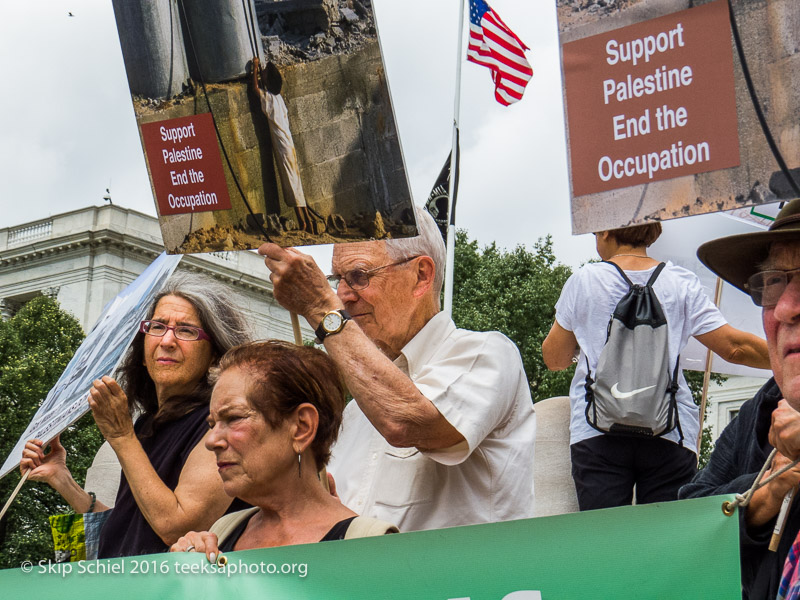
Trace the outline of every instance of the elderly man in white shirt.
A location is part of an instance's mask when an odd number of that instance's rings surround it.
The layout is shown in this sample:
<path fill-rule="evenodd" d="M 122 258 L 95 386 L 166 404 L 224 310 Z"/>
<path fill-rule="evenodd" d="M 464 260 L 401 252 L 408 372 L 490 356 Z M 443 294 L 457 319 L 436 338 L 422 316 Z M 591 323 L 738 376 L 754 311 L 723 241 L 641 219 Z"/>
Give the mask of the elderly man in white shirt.
<path fill-rule="evenodd" d="M 533 458 L 535 415 L 518 348 L 499 332 L 474 332 L 457 329 L 449 316 L 439 312 L 445 249 L 434 220 L 420 208 L 416 212 L 420 235 L 415 238 L 335 245 L 332 262 L 334 290 L 311 258 L 295 250 L 264 243 L 259 250 L 271 272 L 275 298 L 285 308 L 304 316 L 341 370 L 355 401 L 349 404 L 329 468 L 336 479 L 338 493 L 344 504 L 358 513 L 395 523 L 402 531 L 426 529 L 525 518 L 533 515 Z"/>

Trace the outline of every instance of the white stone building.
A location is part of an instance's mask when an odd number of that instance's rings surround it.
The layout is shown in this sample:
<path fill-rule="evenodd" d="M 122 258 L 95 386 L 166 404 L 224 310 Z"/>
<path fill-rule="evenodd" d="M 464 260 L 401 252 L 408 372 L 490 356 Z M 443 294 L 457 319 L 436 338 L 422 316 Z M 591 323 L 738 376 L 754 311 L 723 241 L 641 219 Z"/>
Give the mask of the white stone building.
<path fill-rule="evenodd" d="M 711 426 L 713 440 L 717 440 L 723 430 L 738 413 L 742 404 L 753 397 L 767 380 L 759 377 L 728 376 L 727 380 L 721 384 L 710 383 L 708 394 L 708 411 L 705 426 Z"/>
<path fill-rule="evenodd" d="M 57 299 L 61 306 L 76 317 L 85 331 L 89 331 L 105 305 L 140 274 L 163 250 L 160 230 L 157 218 L 114 205 L 90 207 L 11 227 L 0 229 L 0 312 L 3 318 L 10 318 L 25 302 L 42 293 Z M 262 258 L 253 252 L 239 251 L 184 256 L 178 268 L 207 274 L 228 285 L 231 291 L 231 300 L 237 303 L 250 318 L 255 335 L 259 338 L 293 339 L 289 313 L 277 304 L 272 297 L 272 287 Z M 304 339 L 313 339 L 314 335 L 302 319 Z"/>

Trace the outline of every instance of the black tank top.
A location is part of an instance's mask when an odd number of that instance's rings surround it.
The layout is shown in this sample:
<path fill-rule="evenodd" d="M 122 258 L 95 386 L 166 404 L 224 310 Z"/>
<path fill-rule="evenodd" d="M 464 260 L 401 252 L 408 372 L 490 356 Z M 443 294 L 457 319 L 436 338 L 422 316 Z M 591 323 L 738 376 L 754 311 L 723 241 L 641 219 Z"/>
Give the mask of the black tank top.
<path fill-rule="evenodd" d="M 166 486 L 173 491 L 176 487 L 183 467 L 189 455 L 208 430 L 206 419 L 209 413 L 209 408 L 206 404 L 177 419 L 157 426 L 153 434 L 143 438 L 141 432 L 151 425 L 152 417 L 147 415 L 137 419 L 134 429 L 153 467 Z M 98 558 L 109 558 L 166 552 L 169 548 L 153 530 L 147 522 L 137 505 L 124 473 L 123 472 L 114 508 L 101 530 Z M 228 511 L 240 510 L 250 505 L 236 499 Z"/>
<path fill-rule="evenodd" d="M 240 523 L 219 546 L 219 550 L 224 553 L 233 551 L 235 544 L 241 536 L 246 528 L 249 521 L 256 513 L 255 512 Z M 337 522 L 319 542 L 338 540 L 344 539 L 348 528 L 350 524 L 356 516 Z"/>

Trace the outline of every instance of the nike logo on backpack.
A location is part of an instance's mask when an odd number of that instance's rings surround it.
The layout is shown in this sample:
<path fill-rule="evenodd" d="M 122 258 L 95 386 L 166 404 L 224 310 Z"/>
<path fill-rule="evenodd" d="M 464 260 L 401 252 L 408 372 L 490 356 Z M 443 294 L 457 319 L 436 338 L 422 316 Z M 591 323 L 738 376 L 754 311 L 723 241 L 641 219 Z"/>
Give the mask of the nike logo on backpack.
<path fill-rule="evenodd" d="M 618 389 L 618 382 L 612 386 L 610 391 L 613 397 L 617 399 L 625 399 L 633 397 L 635 395 L 654 388 L 657 386 L 655 385 L 641 388 L 627 392 L 623 392 Z"/>

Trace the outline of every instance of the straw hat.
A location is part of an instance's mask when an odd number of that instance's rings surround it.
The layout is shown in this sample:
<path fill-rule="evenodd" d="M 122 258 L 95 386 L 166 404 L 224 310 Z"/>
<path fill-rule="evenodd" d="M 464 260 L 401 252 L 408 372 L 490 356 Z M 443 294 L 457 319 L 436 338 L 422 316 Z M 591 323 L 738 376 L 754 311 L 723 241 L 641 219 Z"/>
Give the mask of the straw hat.
<path fill-rule="evenodd" d="M 767 258 L 772 242 L 795 241 L 800 242 L 800 198 L 787 203 L 781 210 L 769 230 L 730 236 L 707 242 L 700 246 L 697 251 L 698 259 L 713 272 L 732 285 L 743 291 L 744 285 L 748 278 L 760 270 L 759 266 Z"/>

